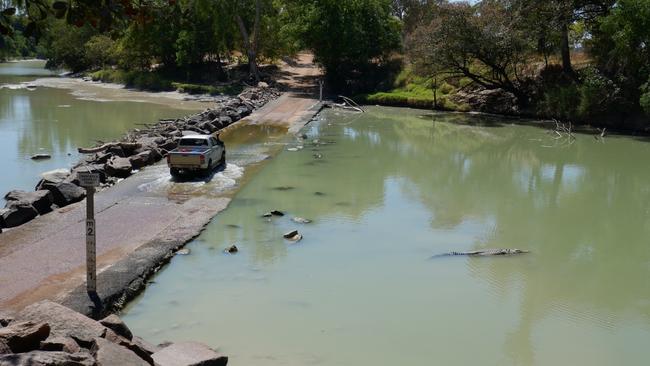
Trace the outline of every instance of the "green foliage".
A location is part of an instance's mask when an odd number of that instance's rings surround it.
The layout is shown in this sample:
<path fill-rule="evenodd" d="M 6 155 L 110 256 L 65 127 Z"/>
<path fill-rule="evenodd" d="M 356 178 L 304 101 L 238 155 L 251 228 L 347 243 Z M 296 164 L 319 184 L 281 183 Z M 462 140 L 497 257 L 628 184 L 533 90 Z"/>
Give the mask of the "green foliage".
<path fill-rule="evenodd" d="M 309 1 L 303 0 L 290 1 L 287 14 L 294 22 L 293 30 L 304 46 L 313 50 L 317 61 L 324 67 L 328 80 L 333 88 L 339 90 L 355 86 L 354 81 L 364 77 L 372 67 L 385 62 L 389 55 L 400 48 L 400 21 L 391 14 L 391 3 L 387 0 L 350 0 L 346 1 L 330 0 Z"/>
<path fill-rule="evenodd" d="M 632 105 L 620 105 L 619 109 L 631 111 L 640 110 L 647 101 L 643 86 L 650 78 L 650 0 L 619 0 L 608 16 L 600 18 L 593 32 L 593 37 L 589 45 L 596 62 L 596 66 L 621 89 L 621 101 L 626 101 Z"/>
<path fill-rule="evenodd" d="M 416 67 L 416 72 L 430 77 L 437 75 L 464 77 L 471 79 L 474 83 L 489 89 L 500 88 L 520 96 L 520 71 L 527 63 L 526 57 L 531 51 L 531 46 L 523 35 L 523 31 L 517 27 L 515 10 L 504 1 L 484 1 L 474 5 L 467 3 L 447 3 L 443 2 L 432 5 L 432 17 L 418 26 L 407 38 L 408 52 Z"/>
<path fill-rule="evenodd" d="M 227 85 L 221 86 L 205 85 L 182 83 L 175 82 L 171 84 L 179 91 L 191 94 L 199 94 L 222 95 L 237 95 L 243 91 L 243 87 L 240 85 Z"/>
<path fill-rule="evenodd" d="M 640 101 L 640 105 L 648 117 L 649 115 L 650 117 L 650 80 L 648 80 L 648 82 L 642 85 L 640 89 L 641 93 Z"/>
<path fill-rule="evenodd" d="M 13 32 L 11 35 L 4 35 L 0 34 L 0 61 L 12 58 L 17 58 L 34 57 L 37 53 L 37 49 L 36 42 L 31 38 L 25 35 L 25 32 L 27 21 L 24 17 L 20 17 L 14 16 L 12 20 L 11 25 Z"/>
<path fill-rule="evenodd" d="M 580 103 L 580 95 L 578 87 L 574 82 L 569 84 L 561 85 L 549 85 L 544 91 L 538 107 L 539 108 L 538 112 L 542 115 L 548 117 L 557 118 L 561 120 L 574 121 L 577 117 L 577 107 Z"/>
<path fill-rule="evenodd" d="M 577 108 L 577 114 L 583 120 L 602 114 L 613 108 L 613 105 L 616 100 L 616 96 L 618 92 L 617 88 L 613 81 L 601 74 L 597 69 L 591 67 L 581 71 L 581 82 L 579 89 L 580 102 Z"/>
<path fill-rule="evenodd" d="M 93 80 L 107 82 L 123 84 L 127 86 L 144 90 L 157 91 L 169 91 L 174 90 L 174 88 L 171 81 L 160 74 L 160 73 L 144 71 L 129 71 L 106 69 L 104 69 L 90 74 Z"/>
<path fill-rule="evenodd" d="M 395 77 L 394 87 L 387 91 L 368 94 L 364 94 L 356 96 L 362 103 L 430 109 L 434 107 L 434 91 L 432 80 L 418 75 L 414 73 L 412 68 L 406 67 Z M 437 93 L 437 108 L 448 110 L 463 111 L 468 109 L 464 106 L 456 105 L 450 98 L 458 89 L 444 80 L 436 89 Z"/>
<path fill-rule="evenodd" d="M 85 45 L 97 33 L 91 26 L 86 26 L 78 28 L 60 21 L 56 21 L 52 23 L 49 37 L 43 40 L 47 45 L 47 50 L 48 66 L 54 68 L 65 68 L 71 71 L 76 72 L 82 71 L 86 69 L 90 66 L 86 57 L 86 50 Z"/>
<path fill-rule="evenodd" d="M 92 37 L 85 43 L 84 48 L 85 57 L 87 64 L 94 68 L 98 68 L 106 66 L 108 64 L 114 64 L 117 59 L 117 53 L 115 41 L 114 41 L 109 37 L 105 35 L 97 35 Z"/>

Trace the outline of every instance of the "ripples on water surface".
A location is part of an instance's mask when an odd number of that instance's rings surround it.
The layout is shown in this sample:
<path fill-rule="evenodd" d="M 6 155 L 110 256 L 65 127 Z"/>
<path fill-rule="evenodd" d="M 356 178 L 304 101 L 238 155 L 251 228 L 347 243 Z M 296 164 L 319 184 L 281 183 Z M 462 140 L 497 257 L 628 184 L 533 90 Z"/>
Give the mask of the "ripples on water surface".
<path fill-rule="evenodd" d="M 200 340 L 222 349 L 235 365 L 645 365 L 650 364 L 650 212 L 650 172 L 644 162 L 650 155 L 650 143 L 629 138 L 608 137 L 603 143 L 582 135 L 571 145 L 558 144 L 542 129 L 483 120 L 478 117 L 444 114 L 423 116 L 421 111 L 372 107 L 365 115 L 352 115 L 328 111 L 303 131 L 309 138 L 287 147 L 304 147 L 299 151 L 283 151 L 238 192 L 229 209 L 216 217 L 204 233 L 189 245 L 193 254 L 174 258 L 140 297 L 125 310 L 125 318 L 134 331 L 155 342 L 167 340 Z M 496 247 L 513 247 L 531 250 L 531 254 L 507 258 L 428 258 L 442 252 Z M 305 236 L 299 244 L 288 244 L 281 235 L 297 227 Z M 259 216 L 270 209 L 284 210 L 287 216 L 269 221 Z M 313 219 L 313 224 L 301 225 L 290 222 L 293 215 Z M 226 255 L 222 250 L 233 243 L 241 249 L 238 255 Z M 468 126 L 467 122 L 490 122 L 488 126 Z"/>

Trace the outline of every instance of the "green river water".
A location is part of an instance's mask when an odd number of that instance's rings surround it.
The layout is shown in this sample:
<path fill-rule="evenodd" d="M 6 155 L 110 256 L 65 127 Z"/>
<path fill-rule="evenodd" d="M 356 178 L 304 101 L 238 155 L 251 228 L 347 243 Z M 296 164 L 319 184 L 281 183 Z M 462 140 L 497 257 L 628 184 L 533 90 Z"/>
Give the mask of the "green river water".
<path fill-rule="evenodd" d="M 48 87 L 27 88 L 35 79 L 53 75 L 54 73 L 43 69 L 44 61 L 20 61 L 22 62 L 0 63 L 0 150 L 2 173 L 0 180 L 0 196 L 13 189 L 33 190 L 42 172 L 62 168 L 68 168 L 76 163 L 80 157 L 76 152 L 78 147 L 95 145 L 95 140 L 107 141 L 120 137 L 129 129 L 137 127 L 136 123 L 152 123 L 161 118 L 172 118 L 186 115 L 191 111 L 200 110 L 202 106 L 171 99 L 155 102 L 131 102 L 132 97 L 123 90 L 103 88 L 96 86 L 86 86 L 83 91 Z M 38 153 L 46 153 L 51 155 L 53 159 L 38 161 L 29 160 L 31 156 Z"/>
<path fill-rule="evenodd" d="M 359 115 L 328 110 L 304 129 L 305 140 L 287 139 L 282 152 L 265 164 L 236 194 L 229 209 L 218 215 L 198 238 L 189 244 L 190 255 L 177 257 L 154 277 L 144 293 L 131 303 L 122 314 L 133 331 L 152 342 L 198 340 L 219 348 L 236 365 L 650 365 L 650 143 L 639 138 L 608 136 L 601 142 L 588 135 L 578 135 L 575 142 L 557 138 L 537 126 L 511 126 L 508 121 L 454 114 L 433 114 L 417 110 L 371 107 L 367 113 Z M 529 254 L 511 257 L 430 257 L 444 252 L 504 247 L 531 250 Z M 294 244 L 282 239 L 283 232 L 298 228 L 305 238 Z M 271 209 L 283 210 L 288 215 L 268 220 L 260 216 Z M 310 225 L 291 222 L 293 215 L 311 219 Z M 234 256 L 222 250 L 235 243 L 241 251 Z"/>
<path fill-rule="evenodd" d="M 454 114 L 433 114 L 416 110 L 373 107 L 363 116 L 328 110 L 304 129 L 305 139 L 283 138 L 279 131 L 241 128 L 223 135 L 228 147 L 229 165 L 209 181 L 173 182 L 163 164 L 149 167 L 142 174 L 151 180 L 141 190 L 158 190 L 173 197 L 190 194 L 236 194 L 229 209 L 217 216 L 202 235 L 188 245 L 190 255 L 177 257 L 154 277 L 151 284 L 122 314 L 135 333 L 152 342 L 191 340 L 205 341 L 229 356 L 231 365 L 650 365 L 650 141 L 610 135 L 602 141 L 580 134 L 575 142 L 556 138 L 537 126 L 511 126 L 507 120 Z M 75 148 L 118 137 L 138 123 L 185 115 L 204 106 L 161 94 L 154 96 L 63 80 L 35 81 L 52 73 L 42 70 L 43 62 L 0 63 L 0 151 L 3 171 L 0 190 L 32 189 L 42 171 L 72 166 L 79 158 Z M 483 258 L 452 257 L 430 258 L 444 252 L 498 247 L 527 249 L 532 252 L 523 256 Z M 282 233 L 298 228 L 305 238 L 295 245 L 284 240 Z M 268 220 L 260 216 L 272 208 L 288 214 Z M 53 155 L 51 160 L 33 162 L 28 156 L 43 152 Z M 291 222 L 293 215 L 311 219 L 310 225 Z M 235 243 L 240 253 L 230 256 L 222 251 Z M 276 157 L 259 163 L 267 154 Z"/>

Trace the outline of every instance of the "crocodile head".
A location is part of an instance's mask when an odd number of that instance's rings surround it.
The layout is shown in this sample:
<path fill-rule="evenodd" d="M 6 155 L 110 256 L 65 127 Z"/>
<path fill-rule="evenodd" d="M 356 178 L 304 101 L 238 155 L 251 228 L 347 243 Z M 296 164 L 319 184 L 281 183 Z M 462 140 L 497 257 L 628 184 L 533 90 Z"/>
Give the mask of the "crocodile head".
<path fill-rule="evenodd" d="M 509 249 L 510 253 L 513 254 L 519 254 L 528 253 L 531 252 L 527 250 L 515 249 Z"/>

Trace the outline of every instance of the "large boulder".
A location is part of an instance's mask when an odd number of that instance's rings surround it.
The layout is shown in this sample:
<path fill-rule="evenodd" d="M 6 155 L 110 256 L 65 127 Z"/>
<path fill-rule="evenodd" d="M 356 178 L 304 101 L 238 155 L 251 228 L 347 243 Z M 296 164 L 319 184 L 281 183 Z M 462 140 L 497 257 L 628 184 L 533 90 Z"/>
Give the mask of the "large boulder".
<path fill-rule="evenodd" d="M 70 175 L 70 171 L 66 169 L 59 169 L 50 171 L 41 174 L 41 179 L 36 187 L 36 191 L 46 189 L 46 186 L 50 185 L 55 185 L 59 183 L 64 182 L 69 175 Z"/>
<path fill-rule="evenodd" d="M 46 300 L 30 305 L 18 313 L 12 323 L 24 321 L 31 321 L 35 323 L 46 322 L 50 325 L 50 335 L 53 337 L 70 337 L 74 339 L 82 346 L 88 348 L 93 344 L 95 338 L 101 337 L 107 333 L 108 329 L 96 321 L 61 305 L 48 300 Z"/>
<path fill-rule="evenodd" d="M 203 344 L 195 342 L 184 342 L 170 345 L 153 354 L 152 357 L 156 365 L 161 366 L 223 366 L 228 364 L 228 357 L 222 355 Z"/>
<path fill-rule="evenodd" d="M 38 216 L 38 212 L 33 206 L 29 205 L 23 205 L 11 204 L 9 208 L 0 209 L 0 221 L 2 221 L 3 227 L 8 228 L 19 226 L 33 219 Z"/>
<path fill-rule="evenodd" d="M 68 182 L 64 182 L 54 185 L 47 185 L 45 188 L 49 190 L 52 194 L 54 203 L 55 204 L 60 207 L 63 207 L 73 203 L 78 202 L 84 199 L 86 194 L 84 189 L 72 183 Z"/>
<path fill-rule="evenodd" d="M 98 364 L 102 366 L 149 366 L 150 364 L 136 355 L 135 353 L 128 349 L 102 338 L 95 338 L 94 343 L 91 350 Z"/>
<path fill-rule="evenodd" d="M 133 168 L 131 162 L 128 158 L 113 157 L 107 162 L 105 166 L 105 170 L 108 176 L 112 176 L 120 178 L 125 178 L 131 175 L 132 169 Z"/>
<path fill-rule="evenodd" d="M 172 140 L 166 140 L 163 144 L 159 145 L 160 148 L 166 150 L 166 151 L 170 151 L 174 149 L 178 146 L 178 143 Z"/>
<path fill-rule="evenodd" d="M 109 154 L 113 156 L 120 157 L 125 157 L 129 156 L 128 154 L 121 146 L 117 145 L 114 145 L 109 147 L 106 151 Z"/>
<path fill-rule="evenodd" d="M 82 352 L 73 354 L 62 352 L 32 351 L 33 352 L 13 354 L 0 355 L 0 366 L 16 366 L 20 365 L 37 366 L 95 366 L 96 362 L 90 354 Z"/>
<path fill-rule="evenodd" d="M 133 345 L 143 351 L 149 355 L 151 355 L 156 352 L 160 350 L 161 348 L 152 344 L 137 336 L 134 336 L 131 342 Z M 135 352 L 139 354 L 141 353 L 137 352 Z"/>
<path fill-rule="evenodd" d="M 242 106 L 237 108 L 237 111 L 241 118 L 243 118 L 251 114 L 252 110 L 245 105 Z"/>
<path fill-rule="evenodd" d="M 48 190 L 40 190 L 33 192 L 28 192 L 19 190 L 11 191 L 5 195 L 5 199 L 10 203 L 15 202 L 19 202 L 19 205 L 31 205 L 37 210 L 39 214 L 44 214 L 50 212 L 52 204 L 54 203 L 52 193 Z"/>
<path fill-rule="evenodd" d="M 0 339 L 0 355 L 5 354 L 12 353 L 12 352 L 11 348 L 7 345 L 5 341 Z"/>
<path fill-rule="evenodd" d="M 70 353 L 75 353 L 81 351 L 80 347 L 75 340 L 69 337 L 50 337 L 40 343 L 39 349 L 45 351 L 65 352 Z"/>
<path fill-rule="evenodd" d="M 133 169 L 139 169 L 145 166 L 149 165 L 154 162 L 154 155 L 151 150 L 146 150 L 130 157 L 129 160 Z"/>
<path fill-rule="evenodd" d="M 217 130 L 214 125 L 210 122 L 203 122 L 199 124 L 198 123 L 197 127 L 203 130 L 205 130 L 211 133 L 215 132 Z"/>
<path fill-rule="evenodd" d="M 112 330 L 118 335 L 123 337 L 129 340 L 132 340 L 133 336 L 132 332 L 130 330 L 127 325 L 123 322 L 121 318 L 114 314 L 112 314 L 99 321 L 101 322 L 99 323 Z"/>
<path fill-rule="evenodd" d="M 7 327 L 0 329 L 0 343 L 5 344 L 14 353 L 27 352 L 38 349 L 41 341 L 46 340 L 50 333 L 50 328 L 48 324 L 43 322 L 36 323 L 31 321 L 21 322 L 14 321 L 12 324 Z"/>
<path fill-rule="evenodd" d="M 137 355 L 148 363 L 153 365 L 154 362 L 150 355 L 153 353 L 150 348 L 144 347 L 138 342 L 133 342 L 124 337 L 117 334 L 111 329 L 107 329 L 107 330 L 102 338 L 122 347 L 124 347 Z"/>
<path fill-rule="evenodd" d="M 224 127 L 229 125 L 232 124 L 233 121 L 232 118 L 231 118 L 227 116 L 222 116 L 218 118 L 218 120 L 221 124 Z"/>

